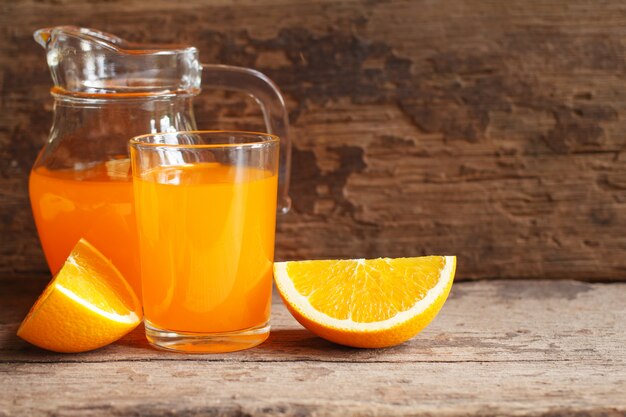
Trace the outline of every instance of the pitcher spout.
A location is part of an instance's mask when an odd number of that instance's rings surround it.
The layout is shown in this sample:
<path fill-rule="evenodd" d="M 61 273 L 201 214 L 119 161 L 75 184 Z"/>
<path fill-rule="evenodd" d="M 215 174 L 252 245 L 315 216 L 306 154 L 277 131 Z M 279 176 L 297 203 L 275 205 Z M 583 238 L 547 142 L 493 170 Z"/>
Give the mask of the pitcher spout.
<path fill-rule="evenodd" d="M 103 94 L 156 94 L 185 92 L 192 94 L 199 92 L 201 80 L 201 66 L 199 62 L 197 48 L 190 46 L 156 46 L 134 44 L 112 34 L 92 29 L 73 26 L 60 26 L 40 29 L 34 33 L 34 40 L 46 49 L 47 61 L 56 89 L 70 93 Z"/>
<path fill-rule="evenodd" d="M 73 35 L 77 37 L 81 37 L 86 41 L 93 40 L 101 43 L 105 45 L 109 43 L 113 50 L 115 45 L 120 45 L 126 42 L 123 39 L 111 34 L 93 29 L 77 27 L 75 26 L 58 26 L 56 27 L 43 28 L 35 31 L 33 35 L 36 42 L 46 49 L 52 36 L 53 32 L 62 32 L 68 35 Z"/>
<path fill-rule="evenodd" d="M 51 32 L 51 28 L 41 28 L 43 29 L 36 30 L 33 35 L 34 38 L 37 43 L 41 45 L 44 49 L 47 49 L 48 40 L 50 39 Z"/>

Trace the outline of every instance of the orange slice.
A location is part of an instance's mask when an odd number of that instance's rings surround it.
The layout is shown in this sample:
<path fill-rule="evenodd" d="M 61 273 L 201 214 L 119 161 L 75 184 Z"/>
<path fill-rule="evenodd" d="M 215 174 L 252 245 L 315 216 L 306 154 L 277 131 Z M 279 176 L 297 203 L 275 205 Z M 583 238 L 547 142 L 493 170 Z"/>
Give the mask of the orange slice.
<path fill-rule="evenodd" d="M 141 322 L 142 316 L 141 306 L 132 289 L 112 263 L 90 244 L 82 238 L 77 244 L 59 272 L 48 285 L 33 306 L 17 331 L 19 337 L 41 348 L 58 352 L 81 352 L 100 348 L 117 340 L 132 330 Z"/>
<path fill-rule="evenodd" d="M 321 260 L 290 262 L 278 262 L 274 264 L 274 276 L 278 291 L 290 312 L 303 326 L 319 336 L 339 344 L 355 347 L 370 348 L 386 347 L 399 344 L 413 337 L 430 323 L 445 303 L 453 281 L 457 258 L 450 256 L 429 256 L 412 258 L 392 258 L 341 260 Z"/>

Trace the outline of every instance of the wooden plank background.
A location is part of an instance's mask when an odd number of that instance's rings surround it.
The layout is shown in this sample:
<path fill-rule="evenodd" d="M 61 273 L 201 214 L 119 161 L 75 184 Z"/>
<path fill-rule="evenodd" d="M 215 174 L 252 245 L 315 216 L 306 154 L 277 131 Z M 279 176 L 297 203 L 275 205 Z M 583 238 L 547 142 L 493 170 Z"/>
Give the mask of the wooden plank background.
<path fill-rule="evenodd" d="M 626 280 L 626 161 L 625 78 L 626 4 L 620 0 L 489 1 L 377 0 L 350 1 L 232 0 L 174 2 L 166 0 L 114 0 L 103 2 L 7 0 L 0 3 L 0 276 L 29 276 L 46 271 L 28 204 L 27 175 L 51 124 L 50 79 L 43 50 L 32 40 L 32 31 L 43 26 L 70 24 L 99 28 L 134 41 L 181 42 L 197 45 L 204 61 L 256 67 L 274 79 L 285 94 L 290 109 L 294 144 L 292 185 L 293 211 L 278 222 L 277 257 L 281 259 L 457 254 L 460 278 L 569 278 L 606 281 Z M 260 116 L 252 103 L 236 95 L 212 93 L 196 100 L 200 128 L 231 127 L 260 128 Z"/>

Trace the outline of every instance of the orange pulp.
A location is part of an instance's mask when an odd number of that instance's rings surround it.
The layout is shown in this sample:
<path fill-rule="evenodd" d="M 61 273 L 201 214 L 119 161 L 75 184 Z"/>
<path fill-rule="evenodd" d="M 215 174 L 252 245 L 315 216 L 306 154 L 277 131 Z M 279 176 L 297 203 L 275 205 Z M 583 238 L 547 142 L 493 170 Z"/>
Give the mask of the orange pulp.
<path fill-rule="evenodd" d="M 128 158 L 99 164 L 85 170 L 51 170 L 40 166 L 30 173 L 30 198 L 35 220 L 47 262 L 53 275 L 59 271 L 77 242 L 82 238 L 87 240 L 115 265 L 132 287 L 137 296 L 141 299 L 141 287 L 139 269 L 138 248 L 133 199 L 132 177 L 130 176 Z"/>
<path fill-rule="evenodd" d="M 269 320 L 271 295 L 277 188 L 277 174 L 270 171 L 248 167 L 227 166 L 216 163 L 198 163 L 187 165 L 155 167 L 134 178 L 134 190 L 140 248 L 144 314 L 148 323 L 156 328 L 179 332 L 211 333 L 236 331 L 263 325 Z"/>

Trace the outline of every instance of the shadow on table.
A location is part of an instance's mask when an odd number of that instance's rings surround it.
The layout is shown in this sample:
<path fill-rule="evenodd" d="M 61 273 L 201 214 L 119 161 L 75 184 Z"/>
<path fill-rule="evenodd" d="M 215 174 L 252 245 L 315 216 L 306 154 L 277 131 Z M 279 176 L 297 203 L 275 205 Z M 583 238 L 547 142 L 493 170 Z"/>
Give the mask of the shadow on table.
<path fill-rule="evenodd" d="M 242 359 L 249 361 L 261 361 L 287 359 L 317 358 L 319 360 L 334 358 L 350 352 L 361 352 L 365 350 L 346 347 L 332 343 L 316 336 L 312 333 L 305 329 L 276 329 L 272 330 L 267 340 L 263 343 L 253 348 L 241 351 L 216 354 L 199 355 L 197 354 L 177 353 L 161 350 L 150 345 L 145 338 L 143 326 L 140 327 L 107 349 L 113 350 L 117 349 L 130 353 L 131 351 L 140 356 L 147 355 L 151 356 L 154 354 L 178 357 L 188 355 L 195 357 L 204 357 L 208 360 L 226 358 L 235 360 Z"/>
<path fill-rule="evenodd" d="M 342 346 L 328 341 L 317 336 L 305 329 L 274 329 L 264 343 L 251 349 L 235 352 L 215 354 L 197 354 L 170 352 L 158 349 L 150 345 L 145 337 L 143 324 L 113 344 L 90 352 L 65 354 L 46 351 L 33 346 L 17 337 L 14 332 L 5 333 L 0 345 L 0 362 L 61 362 L 72 363 L 144 360 L 165 360 L 190 359 L 206 361 L 220 361 L 229 360 L 247 362 L 290 361 L 318 361 L 347 362 L 374 361 L 386 352 L 393 351 L 397 354 L 406 349 L 411 349 L 407 344 L 385 349 L 361 349 Z"/>
<path fill-rule="evenodd" d="M 349 349 L 322 339 L 304 328 L 302 329 L 278 329 L 272 330 L 268 339 L 262 344 L 255 348 L 259 350 L 280 351 L 286 351 L 293 352 L 296 350 L 321 350 L 344 349 Z"/>
<path fill-rule="evenodd" d="M 305 329 L 276 329 L 271 332 L 270 336 L 266 342 L 253 349 L 259 352 L 266 352 L 277 358 L 301 360 L 322 361 L 345 362 L 370 361 L 375 360 L 386 353 L 392 351 L 398 353 L 410 347 L 406 344 L 389 348 L 375 349 L 366 349 L 343 346 L 326 340 L 317 336 Z"/>
<path fill-rule="evenodd" d="M 310 354 L 316 352 L 324 352 L 330 354 L 340 351 L 356 351 L 360 350 L 341 346 L 325 340 L 316 336 L 312 333 L 305 329 L 273 329 L 265 342 L 253 348 L 243 351 L 220 354 L 211 354 L 212 356 L 219 355 L 228 355 L 233 357 L 238 355 L 253 356 L 265 356 L 266 354 L 286 356 L 296 355 L 305 353 Z M 150 345 L 146 339 L 144 333 L 144 327 L 141 325 L 128 335 L 115 343 L 120 348 L 127 350 L 131 349 L 139 354 L 141 350 L 147 350 L 151 352 L 155 352 L 172 353 L 155 348 Z"/>

